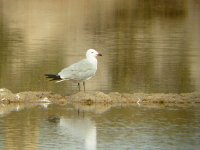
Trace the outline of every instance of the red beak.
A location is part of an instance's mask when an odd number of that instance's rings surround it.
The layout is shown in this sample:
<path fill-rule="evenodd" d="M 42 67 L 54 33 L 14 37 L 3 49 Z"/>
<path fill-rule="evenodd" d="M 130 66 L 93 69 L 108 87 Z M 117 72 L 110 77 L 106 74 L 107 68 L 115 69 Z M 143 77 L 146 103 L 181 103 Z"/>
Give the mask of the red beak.
<path fill-rule="evenodd" d="M 98 53 L 97 56 L 102 56 L 102 54 Z"/>

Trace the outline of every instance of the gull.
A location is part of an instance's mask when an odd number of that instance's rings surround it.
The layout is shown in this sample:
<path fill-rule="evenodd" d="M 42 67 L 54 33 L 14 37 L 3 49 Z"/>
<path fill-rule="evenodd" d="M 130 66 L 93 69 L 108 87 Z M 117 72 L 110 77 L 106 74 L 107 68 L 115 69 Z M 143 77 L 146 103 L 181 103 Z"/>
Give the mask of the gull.
<path fill-rule="evenodd" d="M 57 83 L 60 82 L 67 80 L 71 80 L 77 82 L 78 82 L 79 92 L 80 90 L 80 82 L 83 82 L 84 91 L 85 93 L 85 81 L 93 77 L 95 74 L 97 70 L 97 63 L 98 63 L 96 58 L 97 56 L 101 56 L 103 55 L 97 52 L 97 51 L 93 49 L 88 49 L 86 53 L 86 58 L 79 61 L 78 62 L 71 65 L 70 66 L 63 69 L 57 74 L 45 74 L 46 77 L 51 79 L 49 80 L 52 81 L 56 81 Z"/>

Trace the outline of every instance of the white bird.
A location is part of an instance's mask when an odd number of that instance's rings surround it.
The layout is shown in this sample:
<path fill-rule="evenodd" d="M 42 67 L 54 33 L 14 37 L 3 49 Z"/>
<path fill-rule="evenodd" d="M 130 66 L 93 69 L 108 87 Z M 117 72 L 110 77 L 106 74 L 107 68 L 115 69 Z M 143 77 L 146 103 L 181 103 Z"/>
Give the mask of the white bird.
<path fill-rule="evenodd" d="M 61 82 L 65 80 L 71 80 L 77 82 L 78 82 L 79 92 L 80 90 L 80 82 L 83 82 L 84 90 L 85 92 L 85 81 L 89 79 L 94 76 L 97 70 L 97 63 L 98 63 L 96 58 L 97 56 L 101 56 L 103 55 L 97 52 L 97 51 L 93 49 L 88 49 L 86 53 L 86 58 L 63 69 L 57 74 L 45 74 L 46 77 L 51 79 L 50 81 L 58 80 L 55 82 Z"/>

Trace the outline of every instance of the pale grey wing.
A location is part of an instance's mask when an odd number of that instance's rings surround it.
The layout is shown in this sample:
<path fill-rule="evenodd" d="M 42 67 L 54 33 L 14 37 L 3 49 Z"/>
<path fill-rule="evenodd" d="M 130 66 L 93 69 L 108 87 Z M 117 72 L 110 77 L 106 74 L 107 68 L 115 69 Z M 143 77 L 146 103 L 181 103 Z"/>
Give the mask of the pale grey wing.
<path fill-rule="evenodd" d="M 90 78 L 95 75 L 97 69 L 95 69 L 97 68 L 85 59 L 83 60 L 82 60 L 66 68 L 65 68 L 58 73 L 62 79 L 68 79 L 81 81 L 86 80 Z"/>

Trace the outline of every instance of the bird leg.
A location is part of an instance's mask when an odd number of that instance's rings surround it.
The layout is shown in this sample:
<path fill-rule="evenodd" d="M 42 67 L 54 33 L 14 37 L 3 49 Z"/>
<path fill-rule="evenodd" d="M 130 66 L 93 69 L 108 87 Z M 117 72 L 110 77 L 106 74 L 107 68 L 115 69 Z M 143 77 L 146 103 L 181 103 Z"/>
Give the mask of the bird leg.
<path fill-rule="evenodd" d="M 78 85 L 79 91 L 80 93 L 80 83 L 78 81 Z"/>
<path fill-rule="evenodd" d="M 83 81 L 84 93 L 85 91 L 85 81 Z"/>

